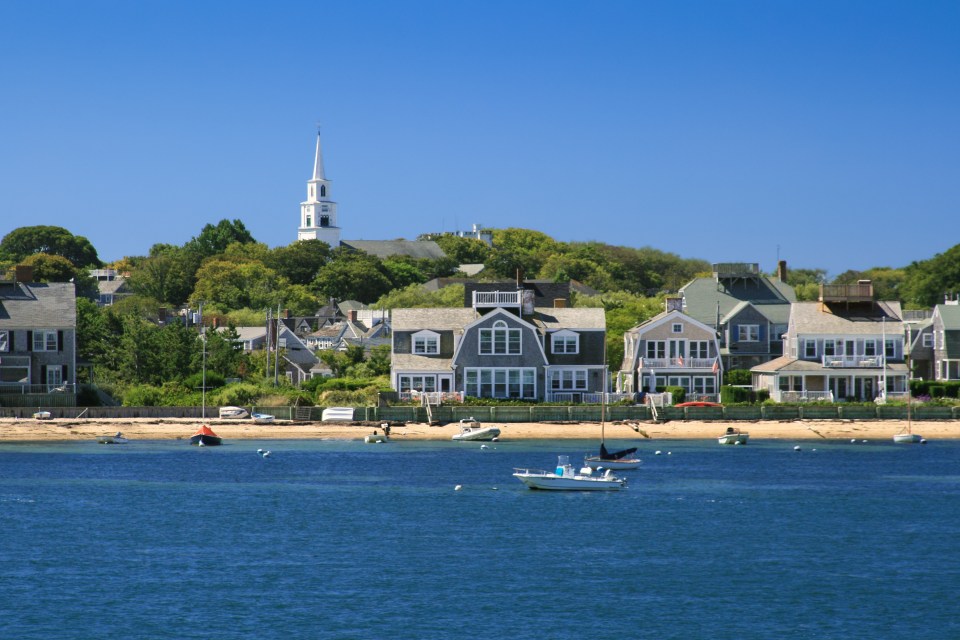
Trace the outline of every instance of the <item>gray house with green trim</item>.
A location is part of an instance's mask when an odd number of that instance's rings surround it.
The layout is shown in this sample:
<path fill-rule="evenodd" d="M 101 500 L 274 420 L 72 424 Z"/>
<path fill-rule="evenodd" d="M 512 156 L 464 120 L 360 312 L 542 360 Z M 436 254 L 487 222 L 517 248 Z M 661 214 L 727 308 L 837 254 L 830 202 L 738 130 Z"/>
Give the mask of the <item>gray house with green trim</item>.
<path fill-rule="evenodd" d="M 776 278 L 761 273 L 757 263 L 714 263 L 712 276 L 695 279 L 680 289 L 683 312 L 703 324 L 713 327 L 719 336 L 720 352 L 724 370 L 737 369 L 749 369 L 783 354 L 783 335 L 788 327 L 791 305 L 796 299 L 793 288 L 785 282 L 787 265 L 781 261 Z"/>
<path fill-rule="evenodd" d="M 604 344 L 606 332 L 604 311 L 597 308 L 571 308 L 566 305 L 568 297 L 554 297 L 554 307 L 534 306 L 532 289 L 490 290 L 480 287 L 468 293 L 471 305 L 463 308 L 393 309 L 391 379 L 392 387 L 402 394 L 444 392 L 476 397 L 575 402 L 595 400 L 604 388 Z"/>
<path fill-rule="evenodd" d="M 933 315 L 933 326 L 934 376 L 936 380 L 948 380 L 953 381 L 960 380 L 960 299 L 952 299 L 935 307 Z"/>

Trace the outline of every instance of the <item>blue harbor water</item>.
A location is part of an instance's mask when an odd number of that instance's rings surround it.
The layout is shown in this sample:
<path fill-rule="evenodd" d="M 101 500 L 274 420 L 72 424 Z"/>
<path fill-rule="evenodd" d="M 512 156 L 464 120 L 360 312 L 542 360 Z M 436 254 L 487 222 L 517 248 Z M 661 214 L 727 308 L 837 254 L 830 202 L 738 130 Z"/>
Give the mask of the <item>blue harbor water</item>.
<path fill-rule="evenodd" d="M 873 442 L 811 442 L 757 441 L 741 447 L 721 447 L 714 442 L 661 441 L 641 443 L 642 468 L 629 472 L 629 489 L 611 493 L 536 492 L 510 477 L 514 467 L 553 468 L 558 453 L 577 459 L 597 446 L 587 441 L 468 443 L 395 441 L 387 444 L 317 441 L 234 441 L 217 448 L 198 449 L 181 442 L 140 441 L 125 445 L 12 443 L 0 445 L 0 639 L 175 638 L 233 639 L 500 638 L 600 639 L 649 638 L 960 638 L 957 598 L 960 571 L 960 442 L 932 442 L 924 446 Z M 258 447 L 273 451 L 267 459 L 256 454 Z"/>

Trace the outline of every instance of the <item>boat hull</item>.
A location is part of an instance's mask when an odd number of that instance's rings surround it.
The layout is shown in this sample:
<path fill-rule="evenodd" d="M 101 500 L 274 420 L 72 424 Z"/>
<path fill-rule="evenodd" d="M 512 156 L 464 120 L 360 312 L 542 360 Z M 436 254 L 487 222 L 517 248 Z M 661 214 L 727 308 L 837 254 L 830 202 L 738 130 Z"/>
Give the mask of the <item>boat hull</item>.
<path fill-rule="evenodd" d="M 251 415 L 255 424 L 272 424 L 275 420 L 275 416 L 268 414 L 261 414 L 255 413 Z"/>
<path fill-rule="evenodd" d="M 97 442 L 101 444 L 125 444 L 129 442 L 127 438 L 121 436 L 108 435 L 104 436 L 98 436 Z"/>
<path fill-rule="evenodd" d="M 487 428 L 473 429 L 466 430 L 452 436 L 452 440 L 457 441 L 490 441 L 499 437 L 501 432 L 499 428 L 493 427 L 485 427 Z"/>
<path fill-rule="evenodd" d="M 719 444 L 732 445 L 741 444 L 745 444 L 748 442 L 749 436 L 748 434 L 739 434 L 732 436 L 724 435 L 719 437 L 718 440 Z"/>
<path fill-rule="evenodd" d="M 214 446 L 218 446 L 222 444 L 222 438 L 218 436 L 212 436 L 204 434 L 198 434 L 190 437 L 190 444 L 193 445 Z"/>
<path fill-rule="evenodd" d="M 896 443 L 919 443 L 923 440 L 922 436 L 918 434 L 908 433 L 901 433 L 893 436 L 893 441 Z"/>
<path fill-rule="evenodd" d="M 389 442 L 389 437 L 385 435 L 381 434 L 370 434 L 364 437 L 364 443 L 384 443 Z"/>
<path fill-rule="evenodd" d="M 637 469 L 640 465 L 642 460 L 633 458 L 621 459 L 602 459 L 598 456 L 589 456 L 584 459 L 584 464 L 594 469 L 603 468 L 603 469 L 624 470 Z"/>
<path fill-rule="evenodd" d="M 623 479 L 614 477 L 596 477 L 577 475 L 568 476 L 542 471 L 517 470 L 513 475 L 530 489 L 553 491 L 618 491 L 624 488 L 626 483 Z"/>

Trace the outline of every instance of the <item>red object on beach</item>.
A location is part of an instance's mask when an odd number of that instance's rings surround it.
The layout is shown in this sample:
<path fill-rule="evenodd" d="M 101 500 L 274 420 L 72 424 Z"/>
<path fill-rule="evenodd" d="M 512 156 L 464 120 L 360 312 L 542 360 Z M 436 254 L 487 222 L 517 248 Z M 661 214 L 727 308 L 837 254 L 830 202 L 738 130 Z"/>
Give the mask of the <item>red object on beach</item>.
<path fill-rule="evenodd" d="M 686 402 L 675 405 L 677 407 L 722 407 L 723 405 L 719 403 L 712 402 L 706 401 L 689 401 L 691 402 Z"/>
<path fill-rule="evenodd" d="M 217 437 L 217 435 L 207 425 L 203 425 L 192 435 L 203 435 Z"/>

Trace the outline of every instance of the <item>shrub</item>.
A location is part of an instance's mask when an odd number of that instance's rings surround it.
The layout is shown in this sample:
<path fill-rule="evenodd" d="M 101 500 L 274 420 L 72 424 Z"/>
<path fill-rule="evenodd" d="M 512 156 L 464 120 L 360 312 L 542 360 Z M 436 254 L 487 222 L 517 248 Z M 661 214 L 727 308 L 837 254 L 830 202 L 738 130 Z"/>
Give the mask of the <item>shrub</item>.
<path fill-rule="evenodd" d="M 212 389 L 223 387 L 225 383 L 225 378 L 217 372 L 207 371 L 205 378 L 206 387 L 208 391 Z M 204 373 L 195 373 L 184 379 L 183 384 L 187 388 L 192 389 L 201 390 L 204 383 Z"/>
<path fill-rule="evenodd" d="M 674 404 L 679 404 L 683 402 L 685 398 L 686 392 L 683 387 L 675 386 L 668 386 L 664 388 L 667 392 L 671 393 Z"/>
<path fill-rule="evenodd" d="M 750 370 L 746 369 L 731 369 L 725 373 L 724 377 L 726 385 L 748 385 L 752 384 L 752 376 Z"/>

